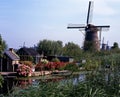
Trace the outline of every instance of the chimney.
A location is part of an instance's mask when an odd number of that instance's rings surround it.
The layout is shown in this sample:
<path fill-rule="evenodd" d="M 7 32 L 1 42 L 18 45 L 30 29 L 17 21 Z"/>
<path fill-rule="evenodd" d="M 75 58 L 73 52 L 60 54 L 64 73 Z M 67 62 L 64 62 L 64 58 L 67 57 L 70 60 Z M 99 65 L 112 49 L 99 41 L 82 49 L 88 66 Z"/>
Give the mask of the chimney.
<path fill-rule="evenodd" d="M 9 48 L 9 51 L 13 52 L 13 48 Z"/>

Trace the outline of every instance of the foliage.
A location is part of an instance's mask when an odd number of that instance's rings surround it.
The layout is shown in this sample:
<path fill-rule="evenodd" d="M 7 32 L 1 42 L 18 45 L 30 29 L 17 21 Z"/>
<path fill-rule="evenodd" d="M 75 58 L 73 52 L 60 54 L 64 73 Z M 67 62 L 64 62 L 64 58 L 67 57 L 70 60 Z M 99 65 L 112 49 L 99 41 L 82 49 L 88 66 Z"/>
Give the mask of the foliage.
<path fill-rule="evenodd" d="M 32 68 L 33 64 L 31 61 L 20 61 L 21 64 L 26 64 L 24 65 L 28 66 Z"/>
<path fill-rule="evenodd" d="M 80 81 L 78 80 L 75 84 L 74 81 L 68 79 L 66 80 L 62 80 L 59 82 L 40 82 L 40 84 L 36 87 L 33 86 L 29 87 L 28 88 L 21 91 L 15 92 L 14 91 L 12 95 L 11 93 L 11 97 L 15 97 L 13 96 L 20 97 L 119 97 L 120 93 L 119 91 L 120 89 L 120 80 L 119 69 L 116 67 L 115 67 L 113 72 L 111 71 L 107 71 L 104 69 L 100 71 L 96 70 L 96 71 L 89 72 L 86 74 L 85 81 Z M 109 79 L 106 78 L 110 77 L 109 78 Z"/>
<path fill-rule="evenodd" d="M 27 61 L 25 60 L 33 62 L 34 60 L 32 56 L 28 55 L 19 55 L 22 62 L 23 61 Z"/>
<path fill-rule="evenodd" d="M 40 63 L 36 65 L 35 69 L 36 71 L 47 70 L 64 70 L 77 71 L 79 70 L 79 67 L 74 63 L 68 63 L 57 61 L 53 62 L 48 62 L 44 64 L 43 62 Z"/>
<path fill-rule="evenodd" d="M 88 59 L 83 66 L 85 69 L 86 70 L 93 70 L 97 69 L 99 65 L 98 66 L 98 61 L 94 60 L 92 60 Z"/>
<path fill-rule="evenodd" d="M 96 52 L 97 50 L 96 46 L 95 45 L 94 41 L 85 41 L 84 44 L 84 49 L 85 51 Z"/>
<path fill-rule="evenodd" d="M 21 64 L 18 68 L 17 72 L 18 76 L 22 76 L 25 77 L 30 76 L 28 75 L 32 73 L 32 68 L 24 64 Z"/>
<path fill-rule="evenodd" d="M 47 40 L 43 40 L 39 42 L 37 46 L 37 50 L 40 54 L 44 54 L 46 56 L 53 55 L 57 55 L 70 56 L 75 57 L 77 60 L 80 55 L 81 55 L 82 51 L 80 47 L 79 46 L 79 45 L 72 43 L 74 42 L 69 42 L 65 44 L 65 45 L 64 47 L 61 41 L 55 41 Z"/>
<path fill-rule="evenodd" d="M 61 61 L 57 58 L 53 58 L 52 61 L 53 62 L 59 62 Z"/>
<path fill-rule="evenodd" d="M 4 78 L 0 75 L 0 89 L 2 86 L 3 81 L 4 83 Z"/>
<path fill-rule="evenodd" d="M 58 70 L 62 68 L 66 65 L 64 62 L 49 62 L 45 64 L 41 63 L 37 64 L 35 68 L 36 71 L 40 71 L 44 69 L 45 70 L 56 70 L 57 69 Z"/>
<path fill-rule="evenodd" d="M 73 72 L 78 71 L 79 71 L 79 67 L 74 63 L 67 63 L 65 67 L 64 66 L 64 70 L 69 70 Z"/>
<path fill-rule="evenodd" d="M 7 44 L 6 43 L 2 38 L 0 34 L 0 58 L 2 56 L 2 52 L 7 48 Z"/>
<path fill-rule="evenodd" d="M 80 47 L 78 46 L 80 45 L 75 44 L 72 42 L 68 42 L 68 44 L 67 42 L 63 48 L 63 55 L 68 56 L 72 56 L 76 57 L 80 56 L 82 51 Z"/>
<path fill-rule="evenodd" d="M 95 65 L 95 69 L 92 71 L 87 72 L 85 76 L 85 80 L 83 81 L 79 81 L 79 77 L 77 78 L 78 82 L 75 83 L 76 79 L 72 81 L 71 78 L 71 76 L 69 79 L 63 80 L 59 82 L 50 82 L 44 83 L 46 82 L 40 82 L 40 84 L 36 87 L 31 86 L 26 89 L 21 91 L 15 92 L 12 95 L 11 93 L 11 97 L 48 97 L 119 97 L 120 93 L 120 59 L 119 61 L 120 54 L 102 53 L 104 54 L 99 54 L 99 58 L 97 54 L 95 58 L 95 56 L 94 54 L 90 55 L 92 56 L 91 58 L 89 54 L 87 57 L 86 63 L 88 67 L 90 63 L 91 64 Z M 72 64 L 74 63 L 68 63 L 69 65 L 66 64 L 64 68 L 75 70 L 73 68 L 73 66 L 76 66 Z M 105 66 L 106 64 L 110 64 L 110 68 L 106 68 Z M 101 65 L 101 69 L 96 69 L 97 66 Z M 53 64 L 53 68 L 55 64 L 51 63 L 49 63 L 51 67 Z M 104 55 L 105 54 L 107 55 Z"/>
<path fill-rule="evenodd" d="M 49 63 L 50 62 L 46 59 L 41 59 L 39 63 L 35 66 L 35 71 L 40 71 L 45 70 L 45 65 Z"/>
<path fill-rule="evenodd" d="M 119 49 L 118 43 L 116 42 L 114 42 L 113 46 L 111 48 L 115 50 L 116 48 L 116 50 Z"/>
<path fill-rule="evenodd" d="M 41 63 L 43 64 L 47 64 L 49 61 L 46 59 L 41 59 Z"/>
<path fill-rule="evenodd" d="M 46 40 L 42 40 L 44 41 L 39 41 L 38 45 L 37 46 L 37 51 L 41 54 L 45 53 L 43 54 L 45 55 L 61 55 L 62 54 L 62 50 L 63 44 L 62 46 L 62 41 L 56 41 Z"/>

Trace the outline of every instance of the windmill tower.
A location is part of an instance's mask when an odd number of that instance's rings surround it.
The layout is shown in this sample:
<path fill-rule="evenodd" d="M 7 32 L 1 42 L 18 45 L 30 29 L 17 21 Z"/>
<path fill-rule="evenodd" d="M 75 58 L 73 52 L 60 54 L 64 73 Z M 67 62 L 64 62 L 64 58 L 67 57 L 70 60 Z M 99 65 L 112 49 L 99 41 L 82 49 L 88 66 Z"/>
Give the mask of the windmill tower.
<path fill-rule="evenodd" d="M 86 25 L 76 24 L 69 24 L 67 28 L 70 29 L 79 29 L 81 31 L 85 31 L 85 36 L 83 49 L 86 51 L 88 50 L 99 51 L 100 50 L 101 38 L 101 31 L 107 31 L 108 30 L 110 26 L 108 25 L 96 26 L 92 24 L 91 23 L 92 19 L 93 7 L 93 1 L 89 1 L 88 11 Z M 99 35 L 99 39 L 98 36 L 98 31 L 100 32 Z"/>

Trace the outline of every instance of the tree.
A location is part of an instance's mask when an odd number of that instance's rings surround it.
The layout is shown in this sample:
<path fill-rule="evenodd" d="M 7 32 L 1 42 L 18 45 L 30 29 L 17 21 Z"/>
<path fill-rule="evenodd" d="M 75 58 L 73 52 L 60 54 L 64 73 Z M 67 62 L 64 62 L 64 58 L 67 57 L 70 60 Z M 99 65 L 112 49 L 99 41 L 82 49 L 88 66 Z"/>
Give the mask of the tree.
<path fill-rule="evenodd" d="M 39 42 L 37 46 L 37 50 L 40 54 L 45 53 L 43 54 L 48 56 L 49 55 L 61 55 L 62 53 L 62 47 L 63 49 L 62 41 L 56 41 L 46 40 L 47 39 L 40 41 Z"/>
<path fill-rule="evenodd" d="M 2 38 L 0 34 L 0 57 L 2 57 L 2 55 L 3 51 L 7 48 L 7 44 L 6 43 Z"/>
<path fill-rule="evenodd" d="M 2 38 L 0 34 L 0 71 L 2 71 L 2 62 L 3 52 L 7 47 L 6 43 Z"/>
<path fill-rule="evenodd" d="M 69 42 L 66 44 L 65 45 L 63 49 L 63 55 L 67 56 L 71 56 L 75 57 L 80 56 L 82 51 L 80 47 L 79 46 L 79 45 L 73 43 L 73 42 Z"/>
<path fill-rule="evenodd" d="M 113 46 L 111 48 L 116 50 L 119 49 L 118 43 L 116 42 L 114 42 Z"/>

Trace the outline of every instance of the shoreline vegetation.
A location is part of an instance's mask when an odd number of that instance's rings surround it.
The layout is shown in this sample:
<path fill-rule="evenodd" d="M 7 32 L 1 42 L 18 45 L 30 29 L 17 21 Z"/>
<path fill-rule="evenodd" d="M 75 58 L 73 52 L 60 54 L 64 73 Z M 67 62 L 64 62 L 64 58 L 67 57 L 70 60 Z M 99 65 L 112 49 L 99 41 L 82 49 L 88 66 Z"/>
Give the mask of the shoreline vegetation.
<path fill-rule="evenodd" d="M 38 79 L 41 81 L 36 85 L 38 86 L 30 85 L 27 88 L 21 89 L 17 87 L 13 88 L 12 92 L 11 92 L 6 95 L 1 95 L 1 97 L 119 97 L 120 93 L 120 75 L 118 75 L 119 71 L 119 67 L 118 69 L 115 65 L 114 69 L 107 69 L 105 68 L 101 70 L 82 71 L 77 71 L 72 73 L 72 75 L 66 77 L 62 76 L 42 75 L 44 76 L 34 77 L 20 77 L 15 80 L 19 80 L 32 78 L 34 79 Z M 72 80 L 70 80 L 74 75 L 85 74 L 86 76 L 84 81 L 79 81 L 79 77 L 78 80 L 75 84 Z M 48 82 L 47 79 L 57 79 L 58 77 L 58 81 L 54 81 L 52 80 Z M 64 77 L 64 81 L 63 79 Z"/>
<path fill-rule="evenodd" d="M 31 85 L 24 89 L 17 88 L 17 86 L 14 90 L 13 88 L 13 92 L 6 95 L 8 96 L 2 96 L 4 97 L 119 97 L 120 93 L 120 85 L 119 81 L 120 75 L 116 75 L 115 71 L 109 74 L 107 70 L 106 71 L 106 76 L 105 73 L 102 71 L 98 71 L 78 72 L 74 72 L 72 76 L 80 74 L 82 74 L 86 73 L 85 81 L 79 81 L 75 83 L 71 80 L 68 78 L 72 78 L 70 76 L 66 78 L 66 80 L 53 81 L 47 82 L 46 79 L 52 79 L 57 77 L 53 76 L 52 77 L 49 75 L 45 76 L 41 76 L 40 80 L 41 79 L 43 79 L 43 81 L 39 81 L 41 82 L 36 85 L 38 86 Z M 58 78 L 62 78 L 60 77 L 58 76 Z M 105 77 L 109 77 L 108 79 Z M 35 78 L 39 79 L 38 77 Z M 30 78 L 32 78 L 31 76 Z"/>

